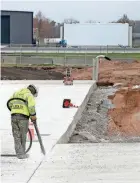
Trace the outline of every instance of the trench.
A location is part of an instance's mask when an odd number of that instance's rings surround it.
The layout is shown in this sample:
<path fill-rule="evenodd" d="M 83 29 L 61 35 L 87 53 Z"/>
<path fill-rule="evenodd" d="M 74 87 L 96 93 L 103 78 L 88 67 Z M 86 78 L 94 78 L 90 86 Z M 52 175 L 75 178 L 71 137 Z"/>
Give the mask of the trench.
<path fill-rule="evenodd" d="M 135 136 L 123 135 L 122 134 L 118 132 L 111 135 L 109 135 L 108 130 L 108 129 L 110 118 L 108 114 L 109 109 L 111 109 L 115 107 L 112 103 L 108 98 L 108 96 L 115 94 L 115 93 L 118 89 L 111 86 L 98 86 L 96 90 L 93 91 L 86 106 L 84 110 L 81 118 L 78 122 L 74 131 L 68 143 L 106 143 L 131 142 L 140 142 L 140 134 L 139 136 Z"/>

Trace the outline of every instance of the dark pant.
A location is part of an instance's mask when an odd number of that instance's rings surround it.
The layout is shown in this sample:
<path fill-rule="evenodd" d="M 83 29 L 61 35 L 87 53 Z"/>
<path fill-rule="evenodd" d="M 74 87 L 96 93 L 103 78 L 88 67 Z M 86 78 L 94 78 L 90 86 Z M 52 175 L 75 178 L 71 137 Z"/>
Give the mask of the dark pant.
<path fill-rule="evenodd" d="M 26 139 L 28 130 L 29 120 L 27 117 L 19 114 L 15 114 L 11 116 L 11 119 L 12 131 L 14 139 L 15 151 L 17 156 L 21 156 L 25 154 L 26 146 Z"/>

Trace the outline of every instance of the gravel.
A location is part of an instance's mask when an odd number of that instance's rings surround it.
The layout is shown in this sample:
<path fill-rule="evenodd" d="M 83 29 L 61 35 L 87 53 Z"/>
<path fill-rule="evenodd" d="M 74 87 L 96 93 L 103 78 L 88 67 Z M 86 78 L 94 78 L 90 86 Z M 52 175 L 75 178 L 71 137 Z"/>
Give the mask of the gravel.
<path fill-rule="evenodd" d="M 115 136 L 113 136 L 109 137 L 107 134 L 107 129 L 109 118 L 107 115 L 108 109 L 114 107 L 111 102 L 112 101 L 108 100 L 108 96 L 114 94 L 115 91 L 117 91 L 117 89 L 112 87 L 99 87 L 95 90 L 94 90 L 90 97 L 89 101 L 83 113 L 82 117 L 77 124 L 74 132 L 70 139 L 69 143 L 97 143 L 101 142 L 105 143 L 112 142 L 140 142 L 140 137 L 123 137 L 119 134 L 115 134 Z"/>

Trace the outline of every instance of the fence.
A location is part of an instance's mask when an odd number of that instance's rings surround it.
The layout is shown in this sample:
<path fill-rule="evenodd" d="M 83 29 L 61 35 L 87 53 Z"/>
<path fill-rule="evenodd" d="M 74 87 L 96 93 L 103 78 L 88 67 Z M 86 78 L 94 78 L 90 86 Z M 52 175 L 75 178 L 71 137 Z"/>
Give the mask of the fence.
<path fill-rule="evenodd" d="M 21 54 L 19 55 L 2 55 L 1 62 L 2 64 L 6 64 L 23 65 L 35 65 L 33 64 L 42 65 L 64 65 L 62 66 L 71 65 L 83 66 L 87 65 L 92 66 L 93 55 L 70 55 L 50 56 L 44 57 L 34 55 L 36 54 L 29 55 L 25 55 Z"/>
<path fill-rule="evenodd" d="M 115 46 L 107 45 L 94 45 L 88 46 L 90 45 L 81 46 L 79 45 L 75 46 L 69 45 L 65 48 L 55 46 L 57 45 L 55 43 L 54 46 L 50 44 L 51 45 L 47 44 L 46 45 L 42 44 L 38 45 L 29 44 L 31 45 L 27 44 L 10 44 L 8 45 L 7 45 L 2 46 L 8 49 L 9 48 L 14 49 L 15 47 L 15 50 L 21 50 L 21 51 L 25 49 L 25 48 L 27 49 L 32 48 L 34 50 L 42 50 L 40 49 L 44 50 L 48 49 L 49 50 L 62 50 L 75 49 L 79 51 L 84 50 L 84 51 L 88 50 L 95 51 L 109 51 L 116 50 L 123 51 L 128 49 L 132 49 L 132 48 L 128 46 L 124 46 L 119 44 Z"/>
<path fill-rule="evenodd" d="M 36 64 L 40 65 L 44 64 L 48 64 L 53 65 L 51 64 L 58 65 L 80 65 L 84 66 L 87 65 L 91 66 L 93 61 L 93 58 L 97 56 L 98 55 L 104 54 L 105 55 L 110 54 L 108 55 L 112 58 L 119 59 L 117 53 L 122 53 L 118 55 L 121 58 L 125 58 L 125 53 L 140 53 L 140 49 L 139 48 L 135 49 L 124 47 L 118 46 L 120 47 L 102 47 L 104 46 L 98 47 L 87 47 L 83 48 L 81 47 L 77 48 L 71 47 L 73 48 L 60 48 L 32 47 L 25 47 L 21 44 L 18 48 L 16 44 L 16 47 L 3 47 L 1 53 L 1 62 L 4 64 L 21 64 L 23 65 Z"/>

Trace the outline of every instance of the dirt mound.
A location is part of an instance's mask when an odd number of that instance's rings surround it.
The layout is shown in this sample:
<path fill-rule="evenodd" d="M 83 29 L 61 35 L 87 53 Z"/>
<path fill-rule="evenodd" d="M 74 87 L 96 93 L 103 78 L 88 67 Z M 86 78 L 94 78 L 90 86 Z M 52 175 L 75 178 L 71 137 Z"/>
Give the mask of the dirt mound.
<path fill-rule="evenodd" d="M 2 67 L 1 70 L 1 79 L 4 80 L 27 80 L 25 79 L 30 80 L 62 80 L 64 78 L 64 74 L 58 71 L 54 71 L 51 69 L 50 68 L 46 69 L 31 67 Z"/>
<path fill-rule="evenodd" d="M 98 84 L 99 86 L 103 85 L 105 86 L 111 83 L 111 85 L 115 83 L 124 83 L 125 85 L 132 84 L 140 84 L 140 62 L 138 61 L 131 62 L 111 61 L 104 61 L 100 63 L 99 68 L 99 79 Z M 2 79 L 21 79 L 42 80 L 46 79 L 50 80 L 57 79 L 63 80 L 66 68 L 67 67 L 59 66 L 53 67 L 47 66 L 31 66 L 29 67 L 2 67 L 1 70 Z M 92 80 L 93 71 L 93 67 L 72 67 L 72 75 L 75 80 Z"/>
<path fill-rule="evenodd" d="M 140 142 L 140 89 L 133 89 L 123 88 L 118 91 L 113 87 L 98 87 L 97 90 L 93 91 L 90 97 L 87 105 L 85 109 L 82 114 L 81 118 L 78 122 L 74 131 L 68 143 L 101 143 L 99 142 L 108 143 L 127 143 Z"/>
<path fill-rule="evenodd" d="M 110 98 L 113 104 L 114 104 L 115 108 L 109 110 L 108 114 L 110 118 L 108 129 L 108 133 L 110 137 L 110 135 L 119 134 L 123 136 L 140 136 L 140 89 L 124 88 L 123 88 L 119 90 L 112 96 L 109 96 L 109 100 Z"/>
<path fill-rule="evenodd" d="M 92 68 L 82 68 L 78 69 L 80 68 L 76 68 L 72 70 L 72 75 L 75 80 L 92 80 Z"/>
<path fill-rule="evenodd" d="M 130 63 L 126 62 L 112 61 L 105 61 L 101 63 L 99 69 L 99 83 L 124 83 L 125 85 L 134 84 L 132 85 L 140 84 L 140 62 L 136 61 Z"/>
<path fill-rule="evenodd" d="M 7 80 L 5 79 L 14 80 L 21 80 L 25 79 L 30 80 L 46 80 L 44 79 L 51 80 L 63 80 L 65 75 L 66 67 L 59 66 L 55 67 L 45 66 L 44 67 L 38 66 L 32 66 L 34 67 L 28 66 L 30 67 L 3 67 L 1 68 L 1 72 L 2 80 Z M 79 80 L 91 80 L 92 78 L 92 68 L 74 68 L 76 67 L 72 68 L 72 75 L 74 79 Z"/>
<path fill-rule="evenodd" d="M 113 61 L 102 61 L 99 65 L 99 78 L 98 85 L 101 86 L 105 86 L 111 83 L 110 85 L 114 84 L 115 83 L 124 83 L 126 86 L 130 84 L 137 85 L 135 84 L 140 84 L 140 62 L 138 61 L 129 62 Z M 90 68 L 74 69 L 72 70 L 72 74 L 74 78 L 75 79 L 84 80 L 89 79 L 87 80 L 92 80 L 93 73 L 93 69 L 91 66 Z"/>

